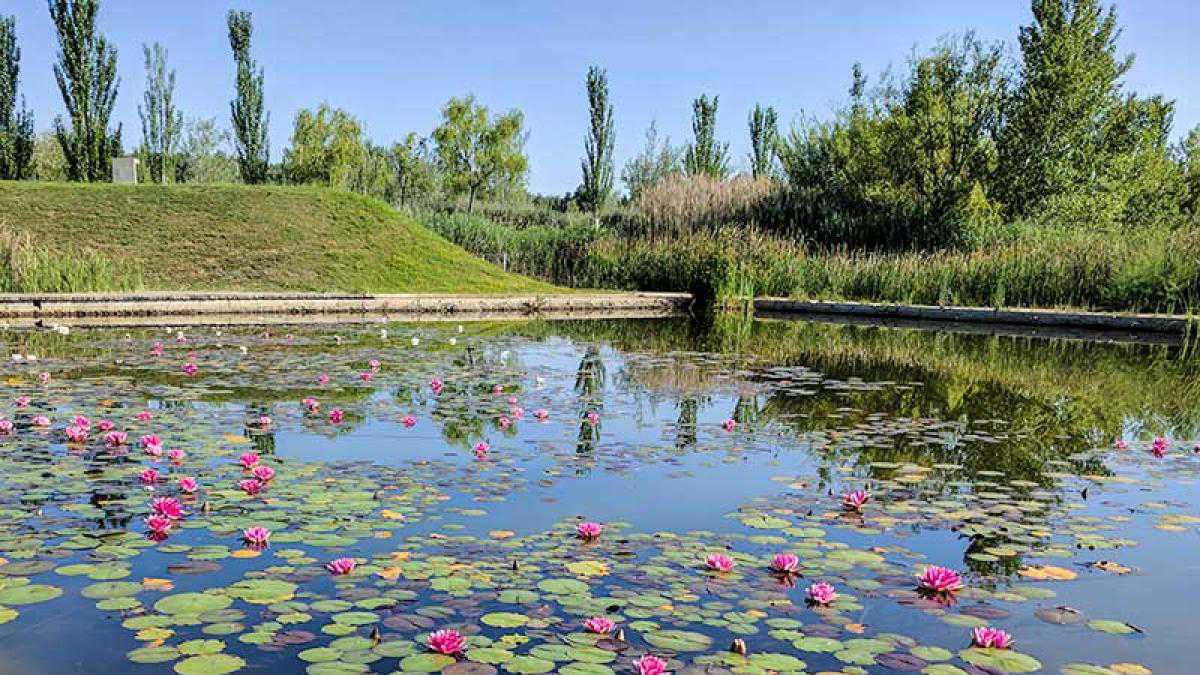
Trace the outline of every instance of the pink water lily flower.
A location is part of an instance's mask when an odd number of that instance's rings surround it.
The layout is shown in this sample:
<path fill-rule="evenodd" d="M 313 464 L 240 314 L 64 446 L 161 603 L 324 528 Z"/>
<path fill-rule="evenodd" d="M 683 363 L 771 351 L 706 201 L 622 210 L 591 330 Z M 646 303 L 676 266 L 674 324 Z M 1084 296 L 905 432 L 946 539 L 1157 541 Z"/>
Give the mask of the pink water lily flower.
<path fill-rule="evenodd" d="M 499 384 L 494 384 L 492 388 L 492 393 L 495 395 L 499 395 L 503 393 L 503 386 Z"/>
<path fill-rule="evenodd" d="M 940 594 L 953 593 L 962 589 L 963 585 L 959 573 L 949 568 L 937 566 L 928 566 L 919 577 L 919 587 L 926 592 Z"/>
<path fill-rule="evenodd" d="M 453 655 L 462 652 L 465 647 L 465 642 L 461 634 L 457 631 L 450 629 L 445 629 L 431 633 L 428 638 L 428 644 L 430 649 L 438 653 L 446 655 Z"/>
<path fill-rule="evenodd" d="M 151 420 L 153 416 L 150 411 L 141 411 L 135 415 L 136 419 L 141 422 L 147 422 Z"/>
<path fill-rule="evenodd" d="M 511 406 L 512 406 L 516 405 L 519 401 L 518 397 L 514 396 L 511 396 L 507 398 L 507 403 Z"/>
<path fill-rule="evenodd" d="M 1128 441 L 1124 439 L 1117 439 L 1114 444 L 1115 449 L 1120 450 L 1124 450 L 1128 449 L 1129 445 Z"/>
<path fill-rule="evenodd" d="M 1010 634 L 1000 629 L 989 627 L 977 627 L 972 632 L 972 642 L 975 646 L 983 648 L 1002 649 L 1009 649 L 1015 641 Z"/>
<path fill-rule="evenodd" d="M 316 379 L 317 383 L 323 386 L 328 385 L 332 378 L 326 373 L 321 373 Z"/>
<path fill-rule="evenodd" d="M 737 426 L 737 422 L 731 418 L 727 418 L 722 424 L 723 429 L 730 432 L 734 430 Z"/>
<path fill-rule="evenodd" d="M 22 395 L 17 397 L 14 401 L 14 405 L 19 408 L 23 408 L 28 406 L 31 402 L 31 398 L 26 395 Z"/>
<path fill-rule="evenodd" d="M 362 371 L 358 376 L 361 381 L 365 383 L 373 380 L 374 374 L 372 371 Z"/>
<path fill-rule="evenodd" d="M 162 516 L 176 520 L 182 518 L 183 514 L 182 506 L 179 501 L 171 497 L 157 497 L 151 500 L 150 509 L 156 515 Z"/>
<path fill-rule="evenodd" d="M 260 464 L 252 468 L 252 474 L 254 478 L 264 483 L 271 481 L 276 476 L 276 471 L 270 466 L 264 464 Z"/>
<path fill-rule="evenodd" d="M 65 433 L 69 441 L 73 443 L 85 443 L 88 437 L 88 432 L 83 428 L 74 425 L 66 427 Z"/>
<path fill-rule="evenodd" d="M 518 420 L 523 419 L 525 412 L 524 408 L 518 406 L 514 406 L 510 408 L 510 414 L 513 419 Z"/>
<path fill-rule="evenodd" d="M 14 424 L 11 420 L 3 419 L 0 422 L 0 433 L 5 434 L 11 434 L 14 429 Z"/>
<path fill-rule="evenodd" d="M 616 625 L 613 621 L 605 617 L 599 616 L 594 616 L 584 621 L 583 625 L 588 632 L 604 635 L 612 631 Z"/>
<path fill-rule="evenodd" d="M 101 432 L 107 432 L 112 430 L 116 427 L 115 423 L 110 420 L 106 419 L 100 419 L 96 424 L 97 429 Z"/>
<path fill-rule="evenodd" d="M 256 453 L 252 452 L 248 452 L 241 455 L 238 461 L 246 469 L 250 469 L 259 463 L 261 457 Z"/>
<path fill-rule="evenodd" d="M 145 450 L 147 454 L 157 457 L 162 455 L 163 451 L 163 447 L 161 439 L 157 435 L 151 434 L 140 436 L 139 442 L 140 446 Z"/>
<path fill-rule="evenodd" d="M 870 495 L 867 491 L 859 489 L 842 494 L 842 502 L 844 507 L 849 510 L 860 511 L 865 504 L 870 500 Z"/>
<path fill-rule="evenodd" d="M 186 375 L 190 377 L 196 375 L 198 371 L 198 366 L 194 363 L 189 361 L 181 366 L 181 371 Z"/>
<path fill-rule="evenodd" d="M 499 427 L 503 430 L 507 430 L 511 426 L 512 422 L 509 418 L 505 416 L 501 416 L 498 420 Z"/>
<path fill-rule="evenodd" d="M 636 661 L 635 665 L 640 675 L 665 675 L 667 662 L 661 658 L 648 654 L 646 654 Z"/>
<path fill-rule="evenodd" d="M 140 481 L 144 484 L 151 485 L 157 483 L 159 479 L 159 474 L 155 469 L 151 468 L 143 471 L 139 474 Z"/>
<path fill-rule="evenodd" d="M 579 538 L 587 540 L 593 540 L 599 538 L 604 527 L 599 523 L 587 521 L 579 523 L 576 527 L 576 533 Z"/>
<path fill-rule="evenodd" d="M 735 562 L 729 557 L 723 554 L 709 554 L 705 560 L 706 565 L 709 569 L 720 572 L 725 573 L 732 571 Z"/>
<path fill-rule="evenodd" d="M 160 341 L 155 341 L 152 346 L 151 353 L 155 356 L 161 356 L 164 351 L 164 344 Z"/>
<path fill-rule="evenodd" d="M 594 426 L 599 423 L 600 416 L 597 412 L 593 411 L 589 411 L 586 416 L 588 423 Z"/>
<path fill-rule="evenodd" d="M 338 424 L 342 422 L 344 418 L 344 412 L 340 409 L 336 408 L 329 411 L 329 418 L 330 422 L 334 424 Z"/>
<path fill-rule="evenodd" d="M 307 397 L 301 400 L 302 406 L 310 413 L 318 411 L 319 405 L 319 401 L 315 398 L 311 397 Z"/>
<path fill-rule="evenodd" d="M 369 367 L 374 371 L 379 371 L 381 368 L 381 362 L 377 359 L 373 359 L 369 361 Z"/>
<path fill-rule="evenodd" d="M 85 416 L 81 415 L 76 415 L 73 419 L 73 425 L 80 428 L 85 430 L 90 428 L 91 424 L 91 420 Z"/>
<path fill-rule="evenodd" d="M 415 426 L 418 420 L 414 416 L 410 414 L 403 417 L 401 421 L 403 425 L 407 428 L 411 428 Z"/>
<path fill-rule="evenodd" d="M 196 493 L 198 489 L 198 483 L 194 478 L 188 477 L 181 477 L 178 482 L 179 489 L 183 492 L 190 495 Z"/>
<path fill-rule="evenodd" d="M 818 605 L 829 605 L 837 599 L 838 595 L 832 585 L 826 582 L 818 582 L 809 586 L 806 590 L 806 595 L 809 601 Z"/>
<path fill-rule="evenodd" d="M 45 415 L 38 415 L 33 417 L 31 421 L 32 425 L 38 427 L 47 427 L 51 426 L 51 421 L 49 417 Z"/>
<path fill-rule="evenodd" d="M 268 545 L 271 533 L 268 529 L 260 526 L 254 526 L 243 530 L 243 538 L 246 544 L 255 548 L 262 548 Z"/>
<path fill-rule="evenodd" d="M 151 535 L 158 538 L 164 538 L 168 535 L 173 523 L 171 519 L 164 516 L 154 515 L 145 519 L 145 523 Z"/>
<path fill-rule="evenodd" d="M 254 496 L 260 493 L 263 487 L 263 483 L 255 478 L 251 478 L 247 479 L 244 479 L 238 482 L 238 487 L 250 496 Z"/>
<path fill-rule="evenodd" d="M 771 564 L 771 569 L 778 573 L 785 574 L 794 574 L 798 572 L 799 568 L 799 557 L 790 553 L 778 553 L 773 558 Z"/>
<path fill-rule="evenodd" d="M 1153 442 L 1151 449 L 1152 454 L 1160 458 L 1166 455 L 1169 445 L 1167 439 L 1164 437 L 1156 437 Z"/>
<path fill-rule="evenodd" d="M 173 462 L 179 463 L 183 461 L 186 456 L 186 452 L 178 448 L 174 448 L 167 452 L 168 458 Z"/>
<path fill-rule="evenodd" d="M 265 415 L 260 415 L 256 421 L 256 425 L 261 428 L 266 428 L 272 426 L 273 422 L 272 417 Z"/>
<path fill-rule="evenodd" d="M 358 563 L 352 558 L 339 558 L 327 563 L 326 567 L 329 572 L 334 575 L 347 575 L 353 572 Z"/>
<path fill-rule="evenodd" d="M 535 418 L 540 421 L 546 421 L 549 416 L 549 412 L 544 409 L 537 409 L 534 413 Z"/>
<path fill-rule="evenodd" d="M 39 375 L 39 380 L 43 385 L 47 384 L 51 381 L 52 375 L 48 372 L 41 372 Z"/>
<path fill-rule="evenodd" d="M 441 393 L 444 387 L 444 383 L 439 379 L 435 377 L 430 381 L 429 386 L 432 393 L 436 395 Z"/>
<path fill-rule="evenodd" d="M 489 444 L 483 441 L 480 441 L 475 444 L 473 449 L 474 453 L 477 458 L 482 458 L 486 457 L 488 452 L 490 448 Z"/>

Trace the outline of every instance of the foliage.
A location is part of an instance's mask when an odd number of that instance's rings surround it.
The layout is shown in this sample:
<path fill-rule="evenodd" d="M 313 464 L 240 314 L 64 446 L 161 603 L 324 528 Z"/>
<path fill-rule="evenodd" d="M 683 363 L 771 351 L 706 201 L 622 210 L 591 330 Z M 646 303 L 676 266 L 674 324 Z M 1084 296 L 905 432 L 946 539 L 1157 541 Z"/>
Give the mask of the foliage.
<path fill-rule="evenodd" d="M 393 144 L 389 157 L 393 178 L 393 197 L 400 206 L 406 206 L 413 200 L 427 194 L 433 189 L 437 179 L 435 160 L 431 153 L 427 140 L 414 132 L 410 132 L 403 141 Z"/>
<path fill-rule="evenodd" d="M 165 184 L 176 174 L 176 151 L 179 145 L 183 125 L 182 114 L 175 108 L 174 97 L 176 79 L 174 70 L 167 72 L 167 51 L 157 42 L 151 47 L 143 44 L 147 82 L 143 98 L 145 103 L 138 108 L 142 124 L 143 142 L 140 152 L 145 170 L 148 181 Z"/>
<path fill-rule="evenodd" d="M 590 122 L 588 133 L 585 139 L 585 156 L 581 163 L 582 173 L 582 184 L 579 192 L 582 205 L 596 217 L 610 199 L 613 187 L 613 156 L 615 137 L 613 110 L 608 97 L 608 81 L 606 71 L 594 66 L 589 69 L 587 76 L 587 91 L 589 104 Z"/>
<path fill-rule="evenodd" d="M 628 161 L 623 169 L 621 178 L 625 184 L 630 201 L 636 201 L 644 190 L 665 177 L 682 171 L 682 151 L 672 145 L 669 136 L 660 141 L 656 122 L 652 121 L 645 135 L 645 145 L 638 155 Z"/>
<path fill-rule="evenodd" d="M 694 176 L 678 174 L 665 177 L 642 191 L 633 205 L 635 209 L 632 217 L 624 219 L 620 230 L 627 234 L 654 239 L 705 236 L 739 222 L 749 229 L 757 220 L 763 205 L 771 199 L 777 187 L 767 178 L 753 178 L 742 175 L 724 181 L 703 174 Z"/>
<path fill-rule="evenodd" d="M 730 172 L 729 166 L 728 143 L 721 143 L 716 140 L 716 118 L 719 102 L 719 95 L 709 99 L 707 95 L 702 95 L 693 101 L 693 118 L 692 122 L 693 140 L 684 152 L 683 165 L 688 175 L 705 175 L 716 178 L 726 178 Z"/>
<path fill-rule="evenodd" d="M 345 110 L 332 108 L 328 103 L 321 103 L 316 110 L 302 109 L 297 112 L 289 148 L 283 153 L 283 173 L 288 182 L 295 184 L 319 184 L 350 190 L 359 178 L 358 174 L 368 155 L 361 124 Z"/>
<path fill-rule="evenodd" d="M 33 178 L 40 181 L 64 181 L 68 180 L 66 160 L 61 146 L 53 133 L 45 133 L 35 137 L 32 155 L 32 168 Z"/>
<path fill-rule="evenodd" d="M 492 195 L 522 184 L 527 170 L 528 162 L 524 152 L 523 114 L 517 109 L 490 119 L 487 108 L 476 102 L 474 95 L 461 98 L 452 98 L 442 109 L 442 122 L 432 134 L 446 189 L 452 195 L 468 194 L 468 211 L 473 210 L 476 197 L 482 195 Z"/>
<path fill-rule="evenodd" d="M 183 127 L 183 137 L 179 152 L 175 159 L 175 182 L 180 183 L 212 184 L 219 183 L 236 183 L 240 180 L 239 166 L 235 157 L 230 153 L 231 139 L 228 131 L 218 127 L 215 118 L 189 120 Z"/>
<path fill-rule="evenodd" d="M 27 233 L 18 233 L 0 223 L 0 293 L 31 293 L 135 290 L 141 286 L 140 275 L 124 266 L 115 264 L 110 258 L 90 250 L 58 247 L 51 248 L 35 244 Z"/>
<path fill-rule="evenodd" d="M 236 65 L 236 97 L 230 104 L 233 129 L 240 172 L 243 181 L 251 185 L 266 182 L 270 155 L 267 134 L 269 123 L 269 113 L 265 113 L 263 91 L 264 71 L 250 55 L 252 31 L 252 16 L 250 12 L 230 10 L 227 16 L 228 34 Z"/>
<path fill-rule="evenodd" d="M 110 133 L 109 124 L 120 82 L 116 74 L 116 49 L 95 29 L 100 0 L 49 0 L 49 9 L 56 31 L 59 47 L 58 59 L 54 66 L 55 77 L 70 120 L 69 128 L 60 118 L 55 120 L 55 132 L 67 164 L 69 180 L 91 182 L 109 180 L 111 175 L 111 158 L 121 153 L 121 126 Z"/>
<path fill-rule="evenodd" d="M 751 151 L 749 156 L 752 178 L 771 178 L 774 174 L 779 139 L 778 134 L 777 112 L 770 106 L 764 107 L 760 104 L 756 104 L 748 119 L 748 125 L 751 144 Z"/>
<path fill-rule="evenodd" d="M 15 180 L 31 177 L 33 168 L 32 159 L 35 139 L 32 114 L 22 101 L 21 109 L 17 109 L 17 99 L 20 59 L 20 51 L 17 41 L 14 17 L 0 16 L 0 179 Z"/>

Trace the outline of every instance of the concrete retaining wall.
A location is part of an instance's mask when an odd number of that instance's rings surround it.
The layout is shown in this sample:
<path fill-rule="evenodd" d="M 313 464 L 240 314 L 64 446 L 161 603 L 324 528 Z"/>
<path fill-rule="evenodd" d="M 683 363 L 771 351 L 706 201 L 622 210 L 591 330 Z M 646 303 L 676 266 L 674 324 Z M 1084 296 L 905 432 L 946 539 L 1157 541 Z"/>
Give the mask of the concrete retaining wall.
<path fill-rule="evenodd" d="M 583 293 L 573 294 L 484 296 L 417 294 L 382 294 L 378 295 L 267 293 L 186 293 L 165 292 L 121 294 L 0 294 L 0 319 L 59 319 L 93 317 L 152 317 L 214 315 L 246 315 L 365 314 L 385 316 L 456 315 L 478 314 L 499 315 L 532 315 L 550 312 L 618 312 L 641 311 L 668 313 L 687 312 L 693 299 L 689 294 L 665 293 Z"/>
<path fill-rule="evenodd" d="M 1187 332 L 1189 324 L 1198 318 L 1184 315 L 1137 314 L 1031 309 L 998 309 L 970 307 L 948 307 L 875 303 L 811 301 L 782 298 L 759 298 L 754 301 L 755 312 L 767 315 L 774 314 L 862 317 L 1008 325 L 1099 330 L 1138 331 L 1181 335 Z"/>

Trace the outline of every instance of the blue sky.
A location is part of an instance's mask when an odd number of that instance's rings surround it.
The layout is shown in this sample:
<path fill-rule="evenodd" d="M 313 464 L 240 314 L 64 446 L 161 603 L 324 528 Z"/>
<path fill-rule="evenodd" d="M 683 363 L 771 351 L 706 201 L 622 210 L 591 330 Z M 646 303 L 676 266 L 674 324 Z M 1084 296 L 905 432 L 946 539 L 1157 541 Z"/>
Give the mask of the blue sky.
<path fill-rule="evenodd" d="M 141 43 L 159 41 L 167 47 L 178 78 L 177 102 L 188 117 L 216 117 L 227 127 L 233 72 L 224 22 L 228 8 L 250 9 L 255 15 L 254 53 L 264 67 L 273 157 L 277 159 L 286 144 L 296 110 L 326 101 L 355 113 L 375 142 L 390 142 L 412 130 L 427 134 L 437 123 L 440 107 L 449 96 L 473 93 L 495 111 L 518 107 L 526 114 L 531 190 L 560 194 L 576 187 L 587 111 L 582 82 L 589 63 L 607 67 L 616 114 L 618 167 L 639 150 L 651 119 L 678 143 L 689 135 L 690 101 L 700 93 L 720 94 L 719 132 L 730 144 L 738 166 L 746 165 L 746 114 L 756 101 L 776 106 L 785 125 L 802 113 L 822 116 L 844 101 L 852 62 L 861 60 L 868 75 L 903 63 L 912 50 L 929 48 L 940 36 L 973 28 L 981 37 L 1014 43 L 1018 25 L 1029 20 L 1028 0 L 693 0 L 689 2 L 544 0 L 439 2 L 432 0 L 106 0 L 100 18 L 101 29 L 118 48 L 121 86 L 115 117 L 124 124 L 127 148 L 141 138 L 137 109 L 144 83 Z M 1138 92 L 1163 93 L 1177 101 L 1176 137 L 1200 122 L 1200 44 L 1189 32 L 1200 26 L 1200 2 L 1193 0 L 1122 0 L 1117 6 L 1124 32 L 1121 46 L 1139 57 L 1127 83 Z M 15 14 L 23 53 L 21 87 L 43 131 L 63 108 L 50 71 L 57 48 L 45 0 L 2 0 L 0 13 Z"/>

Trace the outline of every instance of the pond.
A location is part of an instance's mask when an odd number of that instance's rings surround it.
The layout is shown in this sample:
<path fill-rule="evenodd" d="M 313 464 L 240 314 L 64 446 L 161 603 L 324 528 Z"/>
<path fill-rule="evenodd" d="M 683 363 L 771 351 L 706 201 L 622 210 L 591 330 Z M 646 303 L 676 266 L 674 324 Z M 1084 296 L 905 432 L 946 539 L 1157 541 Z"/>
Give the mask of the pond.
<path fill-rule="evenodd" d="M 1200 600 L 1199 385 L 1196 363 L 1177 347 L 1062 341 L 719 317 L 706 325 L 685 320 L 521 322 L 5 332 L 0 435 L 0 671 L 25 673 L 432 672 L 455 673 L 1017 673 L 1120 674 L 1192 672 L 1197 633 L 1191 612 Z"/>

